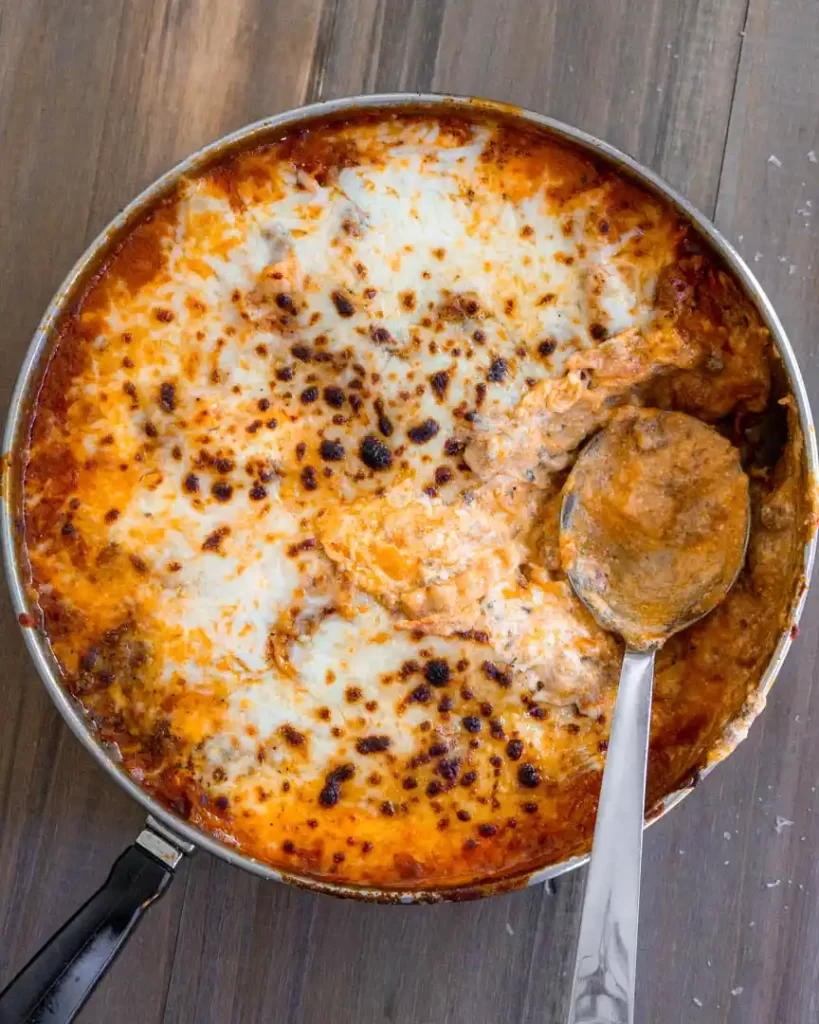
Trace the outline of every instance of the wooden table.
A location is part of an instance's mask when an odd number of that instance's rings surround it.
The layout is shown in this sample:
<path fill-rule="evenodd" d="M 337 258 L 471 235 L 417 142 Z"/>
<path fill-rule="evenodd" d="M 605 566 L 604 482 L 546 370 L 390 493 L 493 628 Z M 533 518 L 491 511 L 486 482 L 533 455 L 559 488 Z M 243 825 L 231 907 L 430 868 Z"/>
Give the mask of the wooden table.
<path fill-rule="evenodd" d="M 2 404 L 7 403 L 22 353 L 53 290 L 89 240 L 132 195 L 187 153 L 246 122 L 305 102 L 364 91 L 429 90 L 481 94 L 533 107 L 606 138 L 657 170 L 711 217 L 744 254 L 779 310 L 814 395 L 819 387 L 819 163 L 819 5 L 813 0 L 200 0 L 9 0 L 0 10 L 0 327 Z M 555 896 L 542 887 L 485 902 L 422 908 L 387 908 L 347 903 L 267 884 L 201 854 L 190 862 L 89 1002 L 83 1022 L 218 1024 L 238 1021 L 421 1024 L 562 1022 L 583 880 L 580 872 L 559 881 Z M 801 634 L 764 715 L 738 752 L 648 836 L 641 932 L 639 1021 L 649 1024 L 809 1024 L 819 1017 L 819 686 L 814 685 L 819 588 L 806 609 Z M 3 693 L 0 727 L 0 982 L 8 979 L 58 923 L 102 881 L 113 858 L 139 830 L 143 814 L 95 766 L 60 722 L 26 656 L 6 599 L 2 603 Z"/>

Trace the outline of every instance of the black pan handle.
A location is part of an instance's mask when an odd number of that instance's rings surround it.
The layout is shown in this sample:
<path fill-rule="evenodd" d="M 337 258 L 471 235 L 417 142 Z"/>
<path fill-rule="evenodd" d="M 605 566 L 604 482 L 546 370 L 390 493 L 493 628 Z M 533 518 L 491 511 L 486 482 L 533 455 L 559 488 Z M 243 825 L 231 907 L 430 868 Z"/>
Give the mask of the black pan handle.
<path fill-rule="evenodd" d="M 0 1024 L 70 1024 L 132 933 L 147 909 L 167 888 L 184 853 L 193 849 L 188 843 L 173 841 L 160 825 L 150 820 L 148 826 L 114 864 L 104 884 L 39 951 L 0 994 Z"/>

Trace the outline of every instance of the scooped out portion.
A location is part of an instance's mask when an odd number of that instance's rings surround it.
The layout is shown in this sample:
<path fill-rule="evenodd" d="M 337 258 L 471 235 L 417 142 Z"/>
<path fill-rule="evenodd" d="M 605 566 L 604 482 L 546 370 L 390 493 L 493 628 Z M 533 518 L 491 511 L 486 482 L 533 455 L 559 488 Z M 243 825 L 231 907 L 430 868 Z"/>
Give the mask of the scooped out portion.
<path fill-rule="evenodd" d="M 561 563 L 573 586 L 601 623 L 622 637 L 634 649 L 649 649 L 706 614 L 724 597 L 743 565 L 750 523 L 749 481 L 741 466 L 739 451 L 714 429 L 685 414 L 648 409 L 620 409 L 605 430 L 590 442 L 571 471 L 564 490 L 560 542 Z"/>

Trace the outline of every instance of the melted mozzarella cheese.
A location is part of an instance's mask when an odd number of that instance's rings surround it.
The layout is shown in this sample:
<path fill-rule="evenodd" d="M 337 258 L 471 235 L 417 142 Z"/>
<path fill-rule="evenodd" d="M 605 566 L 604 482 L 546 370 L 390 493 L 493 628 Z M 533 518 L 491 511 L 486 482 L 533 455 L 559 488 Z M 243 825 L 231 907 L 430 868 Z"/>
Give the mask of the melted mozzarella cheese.
<path fill-rule="evenodd" d="M 264 859 L 282 860 L 281 831 L 302 843 L 307 871 L 324 872 L 342 834 L 362 843 L 380 837 L 374 870 L 389 881 L 407 830 L 390 835 L 377 822 L 398 812 L 419 816 L 419 848 L 446 859 L 446 826 L 431 826 L 441 792 L 469 799 L 517 801 L 515 780 L 489 761 L 512 735 L 525 737 L 528 758 L 554 779 L 565 772 L 561 706 L 572 699 L 608 707 L 610 653 L 564 587 L 529 588 L 517 572 L 538 545 L 527 538 L 538 496 L 470 494 L 478 482 L 461 455 L 474 427 L 502 421 L 540 381 L 561 376 L 566 360 L 613 334 L 651 323 L 657 275 L 674 257 L 677 229 L 673 216 L 647 197 L 620 202 L 615 181 L 586 179 L 553 144 L 494 162 L 503 137 L 493 123 L 472 125 L 464 137 L 427 119 L 322 129 L 326 143 L 344 156 L 330 175 L 278 146 L 235 158 L 230 188 L 217 173 L 184 182 L 156 272 L 135 285 L 115 263 L 79 314 L 79 328 L 94 334 L 89 356 L 71 380 L 60 438 L 78 465 L 74 490 L 55 514 L 82 538 L 82 554 L 49 532 L 31 541 L 31 556 L 39 582 L 81 615 L 82 626 L 54 646 L 69 673 L 92 675 L 90 650 L 108 652 L 108 631 L 124 622 L 144 639 L 149 656 L 142 683 L 118 682 L 117 706 L 136 734 L 168 719 L 179 764 L 205 796 L 224 798 L 232 818 L 218 827 Z M 408 611 L 417 618 L 455 603 L 464 627 L 438 637 L 395 626 Z M 555 725 L 528 718 L 526 700 L 559 675 Z M 324 812 L 324 847 L 307 824 Z M 581 760 L 598 756 L 593 736 Z M 445 600 L 428 589 L 451 583 Z M 465 773 L 475 788 L 452 789 Z M 47 498 L 31 491 L 30 508 Z"/>

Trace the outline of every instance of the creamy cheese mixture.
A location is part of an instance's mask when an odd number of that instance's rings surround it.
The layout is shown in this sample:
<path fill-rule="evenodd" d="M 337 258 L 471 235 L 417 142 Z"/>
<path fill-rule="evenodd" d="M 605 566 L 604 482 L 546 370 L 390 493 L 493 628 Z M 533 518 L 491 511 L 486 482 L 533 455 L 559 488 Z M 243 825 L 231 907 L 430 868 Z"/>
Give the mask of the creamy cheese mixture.
<path fill-rule="evenodd" d="M 495 123 L 403 117 L 327 126 L 238 156 L 188 181 L 130 235 L 69 322 L 45 388 L 33 437 L 27 496 L 28 547 L 46 624 L 68 681 L 135 775 L 176 809 L 257 856 L 296 871 L 385 884 L 447 883 L 542 861 L 565 850 L 597 784 L 619 651 L 575 600 L 559 569 L 556 545 L 559 488 L 579 445 L 621 402 L 642 401 L 655 381 L 695 372 L 721 342 L 679 326 L 704 268 L 680 264 L 683 230 L 673 212 L 566 147 Z M 727 359 L 710 376 L 733 384 L 728 405 L 764 406 L 768 391 L 764 333 L 746 316 L 738 328 L 752 350 L 739 371 Z"/>

